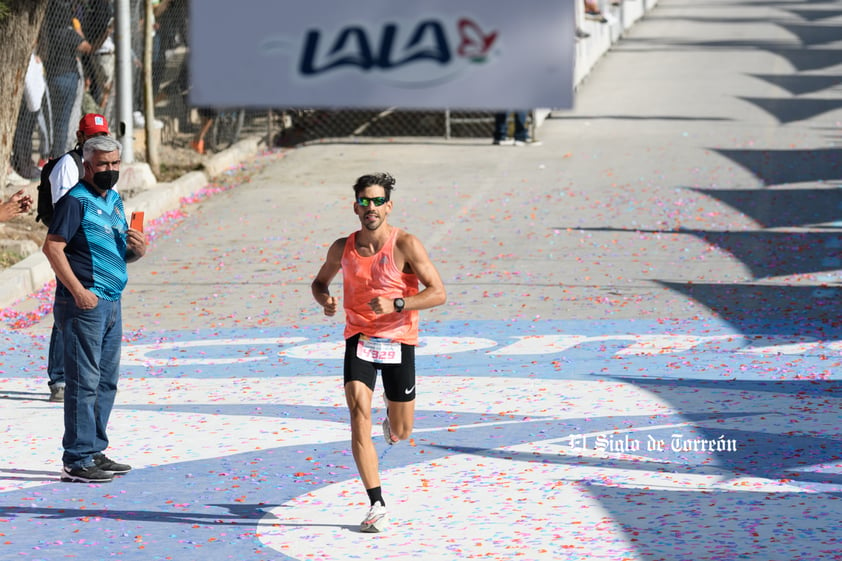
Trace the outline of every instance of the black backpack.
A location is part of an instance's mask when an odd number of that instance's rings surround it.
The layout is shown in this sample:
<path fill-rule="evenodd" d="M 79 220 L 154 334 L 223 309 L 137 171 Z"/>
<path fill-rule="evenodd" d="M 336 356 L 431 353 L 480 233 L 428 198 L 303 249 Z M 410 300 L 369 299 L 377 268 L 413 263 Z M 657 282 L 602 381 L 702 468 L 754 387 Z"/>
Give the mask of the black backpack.
<path fill-rule="evenodd" d="M 54 210 L 52 199 L 52 190 L 50 180 L 50 175 L 57 162 L 65 155 L 60 157 L 51 159 L 44 165 L 41 171 L 40 180 L 38 187 L 38 196 L 36 221 L 42 222 L 45 226 L 49 227 L 52 219 Z M 79 168 L 79 179 L 83 178 L 85 172 L 81 153 L 76 150 L 71 150 L 67 154 L 71 155 Z"/>

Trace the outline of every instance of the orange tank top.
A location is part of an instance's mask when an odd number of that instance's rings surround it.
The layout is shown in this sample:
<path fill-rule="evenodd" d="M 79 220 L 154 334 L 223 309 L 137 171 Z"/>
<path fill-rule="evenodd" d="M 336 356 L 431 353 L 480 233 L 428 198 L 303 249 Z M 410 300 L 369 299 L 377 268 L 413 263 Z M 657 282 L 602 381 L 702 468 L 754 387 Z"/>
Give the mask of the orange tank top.
<path fill-rule="evenodd" d="M 363 256 L 358 253 L 355 246 L 356 232 L 347 237 L 341 261 L 343 276 L 344 306 L 346 314 L 346 324 L 344 334 L 345 339 L 359 333 L 372 337 L 381 337 L 411 345 L 418 345 L 418 310 L 390 313 L 378 315 L 373 312 L 369 305 L 370 300 L 378 296 L 385 296 L 392 299 L 410 296 L 417 294 L 419 283 L 416 275 L 404 273 L 396 268 L 394 257 L 394 250 L 399 228 L 393 228 L 393 232 L 377 254 L 370 256 Z"/>

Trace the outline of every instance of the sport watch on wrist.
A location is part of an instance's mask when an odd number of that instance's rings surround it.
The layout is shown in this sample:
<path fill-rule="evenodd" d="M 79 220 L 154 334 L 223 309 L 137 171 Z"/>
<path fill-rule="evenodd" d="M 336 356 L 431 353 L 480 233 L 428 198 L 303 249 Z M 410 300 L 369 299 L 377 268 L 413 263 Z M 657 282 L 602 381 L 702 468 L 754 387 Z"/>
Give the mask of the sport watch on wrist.
<path fill-rule="evenodd" d="M 394 305 L 396 312 L 400 312 L 399 313 L 403 311 L 405 306 L 405 300 L 402 298 L 396 298 L 394 301 Z"/>

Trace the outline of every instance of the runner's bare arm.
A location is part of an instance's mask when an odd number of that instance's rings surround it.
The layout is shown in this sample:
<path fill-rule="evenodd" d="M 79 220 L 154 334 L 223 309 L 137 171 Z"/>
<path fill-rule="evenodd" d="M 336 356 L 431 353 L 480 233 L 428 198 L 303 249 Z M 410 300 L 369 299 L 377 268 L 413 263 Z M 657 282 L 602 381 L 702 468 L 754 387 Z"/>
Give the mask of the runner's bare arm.
<path fill-rule="evenodd" d="M 420 240 L 413 235 L 406 233 L 397 239 L 397 246 L 404 258 L 405 262 L 417 276 L 424 288 L 413 296 L 404 298 L 405 304 L 405 310 L 420 310 L 427 309 L 441 305 L 446 302 L 446 291 L 438 271 Z"/>
<path fill-rule="evenodd" d="M 342 238 L 335 241 L 331 246 L 328 251 L 325 261 L 311 284 L 311 289 L 313 296 L 317 303 L 323 307 L 325 315 L 332 316 L 336 313 L 338 306 L 337 298 L 330 295 L 329 285 L 341 268 L 341 260 L 346 238 Z"/>

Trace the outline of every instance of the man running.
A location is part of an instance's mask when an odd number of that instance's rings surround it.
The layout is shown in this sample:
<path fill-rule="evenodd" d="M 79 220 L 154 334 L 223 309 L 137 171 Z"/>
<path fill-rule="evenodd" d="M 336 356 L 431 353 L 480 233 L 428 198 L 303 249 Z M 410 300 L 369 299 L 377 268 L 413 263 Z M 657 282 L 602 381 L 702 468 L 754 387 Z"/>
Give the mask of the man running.
<path fill-rule="evenodd" d="M 371 410 L 377 372 L 381 372 L 387 410 L 383 426 L 384 436 L 389 445 L 408 438 L 413 430 L 415 403 L 415 347 L 418 342 L 418 311 L 441 305 L 446 301 L 446 292 L 439 274 L 421 242 L 414 236 L 389 224 L 387 220 L 393 206 L 390 196 L 396 182 L 388 172 L 361 176 L 353 187 L 355 194 L 353 208 L 362 226 L 360 230 L 333 243 L 311 287 L 313 295 L 328 317 L 336 314 L 339 300 L 329 292 L 329 285 L 339 271 L 343 271 L 346 346 L 344 364 L 345 395 L 350 414 L 352 452 L 363 484 L 372 505 L 361 525 L 361 531 L 375 533 L 383 530 L 387 522 L 387 512 L 382 495 L 377 453 L 371 436 L 372 427 Z M 419 291 L 419 280 L 424 288 Z"/>

